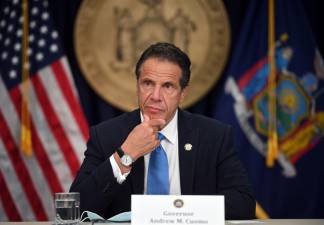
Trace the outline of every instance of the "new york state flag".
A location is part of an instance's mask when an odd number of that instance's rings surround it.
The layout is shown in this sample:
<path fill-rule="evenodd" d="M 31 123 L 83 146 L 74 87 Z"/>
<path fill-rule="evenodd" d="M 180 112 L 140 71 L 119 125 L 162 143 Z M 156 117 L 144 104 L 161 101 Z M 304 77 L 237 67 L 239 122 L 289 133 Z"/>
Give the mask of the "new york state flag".
<path fill-rule="evenodd" d="M 224 93 L 214 106 L 213 115 L 218 119 L 233 124 L 236 131 L 237 146 L 240 156 L 248 171 L 258 203 L 270 218 L 323 218 L 324 194 L 324 170 L 322 164 L 324 157 L 324 69 L 323 59 L 317 47 L 300 1 L 278 1 L 256 0 L 250 2 L 236 47 L 234 46 L 224 87 Z M 270 135 L 269 130 L 271 126 L 276 136 L 277 150 L 273 166 L 267 166 Z M 271 44 L 271 30 L 268 26 L 273 26 L 273 41 Z M 273 54 L 268 54 L 272 43 Z M 274 6 L 272 10 L 269 2 L 273 2 Z"/>

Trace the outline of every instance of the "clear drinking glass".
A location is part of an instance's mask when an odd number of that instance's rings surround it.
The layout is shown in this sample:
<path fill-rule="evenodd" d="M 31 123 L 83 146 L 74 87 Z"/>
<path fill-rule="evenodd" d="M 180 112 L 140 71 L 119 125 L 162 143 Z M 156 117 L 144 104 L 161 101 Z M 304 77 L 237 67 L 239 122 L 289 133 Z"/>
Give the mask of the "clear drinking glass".
<path fill-rule="evenodd" d="M 78 224 L 78 223 L 80 219 L 80 194 L 76 192 L 72 192 L 68 193 L 55 193 L 54 201 L 55 211 L 55 224 L 58 225 L 71 225 Z"/>

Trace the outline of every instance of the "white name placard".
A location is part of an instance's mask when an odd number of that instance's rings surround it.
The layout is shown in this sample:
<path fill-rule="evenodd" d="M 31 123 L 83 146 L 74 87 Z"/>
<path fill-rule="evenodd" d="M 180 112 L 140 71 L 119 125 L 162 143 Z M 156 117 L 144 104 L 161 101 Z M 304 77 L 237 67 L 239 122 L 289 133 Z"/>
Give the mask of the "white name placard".
<path fill-rule="evenodd" d="M 131 221 L 132 225 L 166 225 L 164 224 L 173 225 L 225 225 L 224 200 L 224 196 L 218 196 L 178 195 L 180 196 L 172 195 L 132 195 L 131 204 L 132 215 L 131 216 Z"/>

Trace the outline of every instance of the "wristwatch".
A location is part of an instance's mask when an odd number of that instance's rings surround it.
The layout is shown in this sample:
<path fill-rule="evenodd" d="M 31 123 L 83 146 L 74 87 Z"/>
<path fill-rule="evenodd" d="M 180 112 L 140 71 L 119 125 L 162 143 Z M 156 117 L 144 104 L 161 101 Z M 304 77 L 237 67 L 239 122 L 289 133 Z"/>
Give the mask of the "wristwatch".
<path fill-rule="evenodd" d="M 117 150 L 117 154 L 119 155 L 121 164 L 127 167 L 131 167 L 134 162 L 134 161 L 131 157 L 130 155 L 125 154 L 123 150 L 122 151 L 121 147 L 118 147 Z"/>

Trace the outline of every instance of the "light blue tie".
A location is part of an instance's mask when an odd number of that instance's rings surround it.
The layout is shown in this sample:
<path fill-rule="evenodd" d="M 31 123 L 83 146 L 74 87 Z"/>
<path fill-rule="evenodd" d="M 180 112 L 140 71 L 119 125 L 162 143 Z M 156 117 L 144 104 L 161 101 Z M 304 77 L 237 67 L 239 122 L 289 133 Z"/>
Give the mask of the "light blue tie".
<path fill-rule="evenodd" d="M 169 172 L 167 156 L 164 150 L 160 144 L 156 149 L 151 152 L 150 156 L 148 172 L 147 181 L 147 194 L 150 194 L 165 195 L 169 194 Z M 158 137 L 161 142 L 162 140 L 166 138 L 160 133 L 158 133 Z"/>

